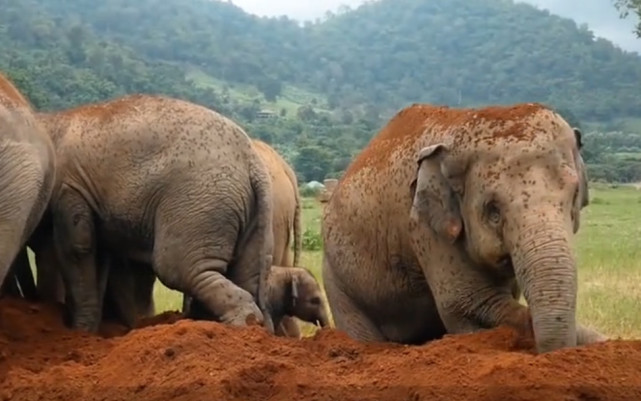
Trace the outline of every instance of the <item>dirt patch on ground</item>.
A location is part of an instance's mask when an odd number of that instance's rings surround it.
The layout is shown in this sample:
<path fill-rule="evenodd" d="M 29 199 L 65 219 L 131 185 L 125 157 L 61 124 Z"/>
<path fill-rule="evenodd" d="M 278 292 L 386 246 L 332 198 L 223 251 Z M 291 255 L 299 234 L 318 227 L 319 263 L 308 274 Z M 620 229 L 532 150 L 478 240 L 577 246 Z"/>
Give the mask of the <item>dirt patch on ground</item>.
<path fill-rule="evenodd" d="M 531 344 L 518 341 L 513 332 L 505 328 L 464 336 L 450 336 L 423 346 L 357 343 L 335 330 L 322 330 L 313 337 L 302 340 L 271 337 L 261 327 L 235 328 L 216 323 L 181 320 L 179 314 L 167 313 L 142 323 L 141 328 L 128 332 L 117 325 L 104 325 L 100 337 L 66 330 L 61 323 L 59 308 L 27 303 L 21 300 L 0 300 L 0 400 L 228 400 L 360 400 L 448 400 L 547 400 L 641 400 L 641 342 L 615 341 L 537 356 L 532 353 Z"/>

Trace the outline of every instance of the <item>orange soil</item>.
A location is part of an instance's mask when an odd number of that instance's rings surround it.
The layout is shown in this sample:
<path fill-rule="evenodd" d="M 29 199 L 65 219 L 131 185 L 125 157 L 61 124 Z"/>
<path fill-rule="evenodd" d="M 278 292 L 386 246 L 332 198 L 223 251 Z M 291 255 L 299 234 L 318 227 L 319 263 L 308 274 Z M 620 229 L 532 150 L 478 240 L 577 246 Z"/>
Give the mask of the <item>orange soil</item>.
<path fill-rule="evenodd" d="M 533 354 L 531 341 L 518 340 L 511 329 L 501 328 L 472 335 L 450 336 L 423 346 L 406 346 L 391 344 L 366 344 L 353 341 L 340 331 L 324 329 L 311 338 L 299 340 L 270 336 L 260 327 L 235 328 L 212 322 L 199 322 L 181 319 L 178 313 L 166 313 L 144 322 L 141 327 L 129 332 L 117 325 L 104 324 L 98 336 L 71 331 L 62 326 L 59 308 L 12 299 L 2 299 L 0 305 L 0 400 L 230 400 L 372 400 L 448 400 L 533 400 L 557 401 L 582 400 L 641 400 L 641 341 L 616 341 L 554 352 L 538 356 Z"/>

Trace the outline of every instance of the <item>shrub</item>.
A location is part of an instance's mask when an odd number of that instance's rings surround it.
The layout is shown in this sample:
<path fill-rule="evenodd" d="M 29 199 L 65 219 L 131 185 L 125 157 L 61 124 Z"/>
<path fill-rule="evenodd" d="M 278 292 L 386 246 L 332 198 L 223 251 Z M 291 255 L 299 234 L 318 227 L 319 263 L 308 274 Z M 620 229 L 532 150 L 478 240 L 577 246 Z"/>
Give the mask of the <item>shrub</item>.
<path fill-rule="evenodd" d="M 314 231 L 309 229 L 306 229 L 303 234 L 302 239 L 302 249 L 306 251 L 318 251 L 322 249 L 322 238 L 319 232 Z"/>

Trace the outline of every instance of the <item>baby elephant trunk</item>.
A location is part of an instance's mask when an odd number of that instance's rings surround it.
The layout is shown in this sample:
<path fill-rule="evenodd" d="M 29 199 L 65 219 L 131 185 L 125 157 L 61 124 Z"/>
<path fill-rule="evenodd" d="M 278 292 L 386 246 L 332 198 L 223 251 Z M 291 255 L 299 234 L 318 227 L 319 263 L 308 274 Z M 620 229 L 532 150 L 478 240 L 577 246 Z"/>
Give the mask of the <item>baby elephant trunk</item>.
<path fill-rule="evenodd" d="M 317 321 L 317 325 L 323 328 L 327 328 L 330 327 L 330 322 L 327 311 L 326 312 L 325 307 L 320 313 L 318 318 Z"/>

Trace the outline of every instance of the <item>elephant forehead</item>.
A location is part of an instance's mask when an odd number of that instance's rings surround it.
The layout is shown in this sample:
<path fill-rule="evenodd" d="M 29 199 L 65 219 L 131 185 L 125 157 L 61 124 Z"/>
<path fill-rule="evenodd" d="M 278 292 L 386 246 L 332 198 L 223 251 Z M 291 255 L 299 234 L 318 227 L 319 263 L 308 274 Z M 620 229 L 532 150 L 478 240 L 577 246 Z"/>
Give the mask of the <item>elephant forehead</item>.
<path fill-rule="evenodd" d="M 571 128 L 561 117 L 554 113 L 546 110 L 541 110 L 535 114 L 513 119 L 480 119 L 471 121 L 460 127 L 456 127 L 452 130 L 450 142 L 454 151 L 464 151 L 470 148 L 489 151 L 496 150 L 502 152 L 509 150 L 521 150 L 525 148 L 543 150 L 561 145 L 571 145 L 575 139 Z"/>
<path fill-rule="evenodd" d="M 397 160 L 414 159 L 422 146 L 442 142 L 452 145 L 454 153 L 458 150 L 463 151 L 469 147 L 494 148 L 503 143 L 526 142 L 548 142 L 556 136 L 558 132 L 571 130 L 567 123 L 545 106 L 537 103 L 523 103 L 509 106 L 496 106 L 481 108 L 462 108 L 454 109 L 443 106 L 416 104 L 403 109 L 393 117 L 351 164 L 345 173 L 343 181 L 348 180 L 350 176 L 366 168 L 374 170 L 386 169 L 394 166 Z"/>

